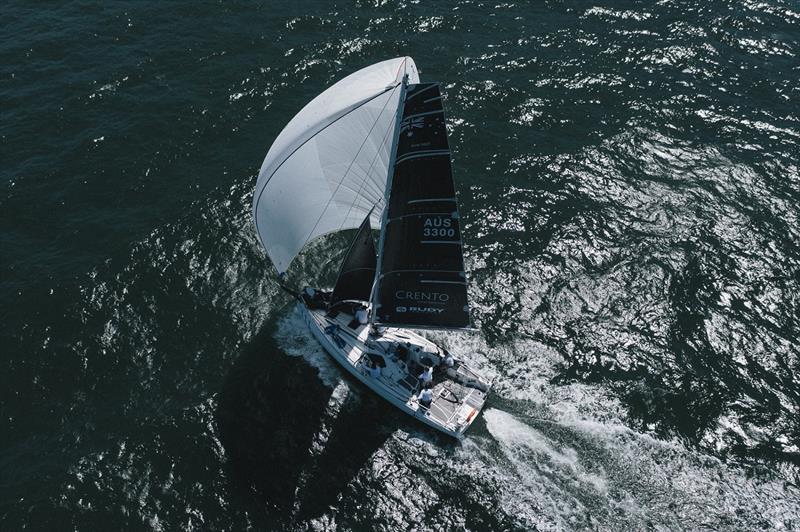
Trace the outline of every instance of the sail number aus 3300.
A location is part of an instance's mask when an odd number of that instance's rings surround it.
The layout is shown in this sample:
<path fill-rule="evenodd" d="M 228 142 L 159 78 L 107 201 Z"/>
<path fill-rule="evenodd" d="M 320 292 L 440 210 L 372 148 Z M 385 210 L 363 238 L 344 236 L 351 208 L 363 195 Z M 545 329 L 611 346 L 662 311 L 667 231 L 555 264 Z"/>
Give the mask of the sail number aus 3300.
<path fill-rule="evenodd" d="M 428 217 L 424 219 L 423 228 L 423 237 L 454 237 L 456 233 L 456 229 L 453 226 L 453 220 L 449 217 Z"/>

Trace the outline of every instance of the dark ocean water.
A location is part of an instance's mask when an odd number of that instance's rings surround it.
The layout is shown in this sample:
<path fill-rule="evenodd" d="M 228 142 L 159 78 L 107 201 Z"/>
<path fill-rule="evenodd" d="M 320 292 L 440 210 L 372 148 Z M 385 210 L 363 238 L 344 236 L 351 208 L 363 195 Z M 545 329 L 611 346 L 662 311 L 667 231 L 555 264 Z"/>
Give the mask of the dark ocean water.
<path fill-rule="evenodd" d="M 800 5 L 796 1 L 524 2 L 201 2 L 10 2 L 3 3 L 0 42 L 0 522 L 1 530 L 438 529 L 506 530 L 800 530 Z M 439 437 L 386 405 L 341 373 L 307 334 L 294 305 L 281 291 L 254 234 L 249 205 L 259 165 L 274 137 L 298 109 L 332 82 L 365 65 L 400 54 L 415 57 L 423 79 L 444 82 L 477 333 L 432 336 L 496 378 L 495 394 L 462 445 Z M 330 279 L 347 235 L 317 243 L 296 263 L 290 277 L 295 284 Z"/>

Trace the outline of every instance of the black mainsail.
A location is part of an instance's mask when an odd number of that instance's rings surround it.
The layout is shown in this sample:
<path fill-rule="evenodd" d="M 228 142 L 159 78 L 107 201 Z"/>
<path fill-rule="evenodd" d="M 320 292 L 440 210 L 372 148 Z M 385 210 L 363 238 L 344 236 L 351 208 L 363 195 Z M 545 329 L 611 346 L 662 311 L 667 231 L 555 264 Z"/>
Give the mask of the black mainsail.
<path fill-rule="evenodd" d="M 347 300 L 369 301 L 376 270 L 376 253 L 370 225 L 370 212 L 362 223 L 343 261 L 331 298 L 331 304 Z"/>
<path fill-rule="evenodd" d="M 378 272 L 373 298 L 373 321 L 378 324 L 415 327 L 448 328 L 465 328 L 470 326 L 466 281 L 458 210 L 451 168 L 451 161 L 439 83 L 421 83 L 407 86 L 396 145 L 382 233 Z"/>

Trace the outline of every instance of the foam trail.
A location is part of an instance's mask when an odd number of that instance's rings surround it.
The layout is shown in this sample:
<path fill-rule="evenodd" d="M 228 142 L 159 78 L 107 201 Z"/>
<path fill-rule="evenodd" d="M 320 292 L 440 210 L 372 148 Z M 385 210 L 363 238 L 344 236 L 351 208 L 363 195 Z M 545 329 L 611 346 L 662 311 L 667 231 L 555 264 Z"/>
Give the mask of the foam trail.
<path fill-rule="evenodd" d="M 543 509 L 550 517 L 555 517 L 565 525 L 587 519 L 594 501 L 605 496 L 608 490 L 605 475 L 601 468 L 593 467 L 599 471 L 592 471 L 574 448 L 560 445 L 542 432 L 524 423 L 509 413 L 493 408 L 484 412 L 487 428 L 498 444 L 501 460 L 510 464 L 514 479 L 509 484 L 511 491 L 505 494 L 504 503 L 511 506 L 521 505 L 519 512 L 530 512 L 530 508 Z M 540 528 L 546 523 L 536 520 L 536 526 Z"/>
<path fill-rule="evenodd" d="M 783 482 L 753 477 L 738 468 L 688 449 L 678 442 L 660 440 L 632 430 L 617 422 L 575 418 L 571 413 L 557 412 L 557 420 L 534 419 L 517 416 L 491 407 L 484 414 L 487 428 L 494 440 L 473 439 L 472 444 L 492 471 L 505 471 L 501 478 L 500 500 L 506 510 L 537 529 L 611 528 L 648 528 L 652 522 L 662 523 L 668 529 L 696 529 L 726 520 L 754 528 L 791 529 L 796 515 L 800 515 L 800 498 L 787 497 L 787 491 L 797 491 Z"/>

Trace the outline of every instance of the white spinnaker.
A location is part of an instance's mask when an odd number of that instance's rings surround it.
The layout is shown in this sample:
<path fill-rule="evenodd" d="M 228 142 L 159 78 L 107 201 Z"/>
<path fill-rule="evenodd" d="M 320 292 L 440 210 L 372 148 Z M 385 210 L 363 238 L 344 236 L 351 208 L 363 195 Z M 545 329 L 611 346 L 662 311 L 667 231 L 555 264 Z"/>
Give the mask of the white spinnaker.
<path fill-rule="evenodd" d="M 411 57 L 400 57 L 375 64 L 358 71 L 339 81 L 306 105 L 287 125 L 273 143 L 262 165 L 254 194 L 253 213 L 259 238 L 279 273 L 285 272 L 291 262 L 309 240 L 330 232 L 359 227 L 373 206 L 383 202 L 393 135 L 402 78 L 407 74 L 409 83 L 420 83 L 416 67 Z M 370 217 L 374 228 L 381 227 L 381 204 Z"/>

